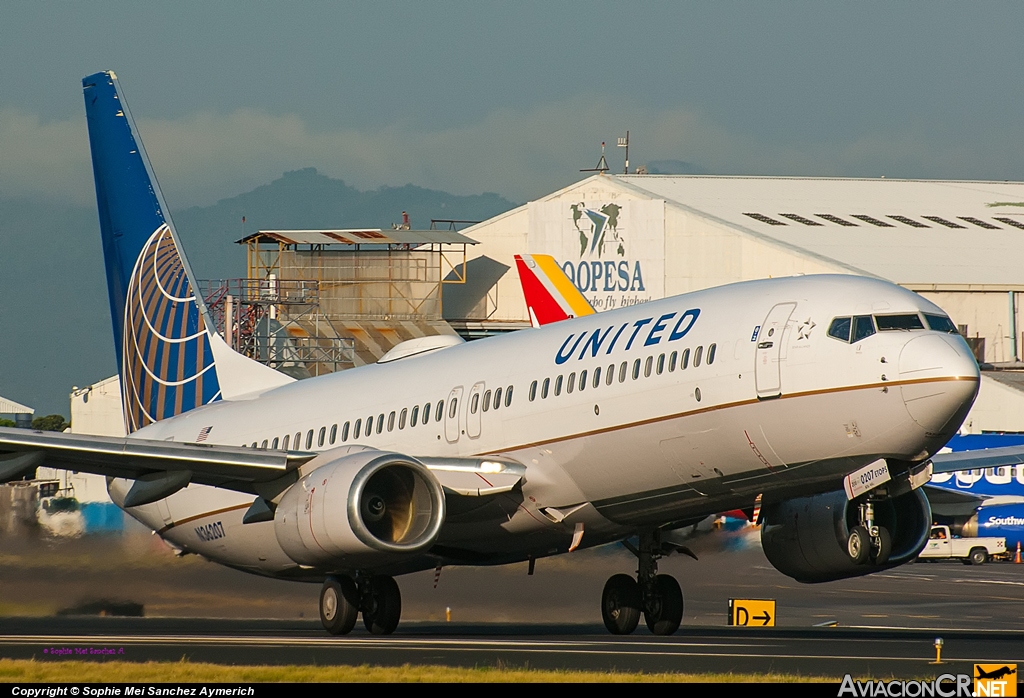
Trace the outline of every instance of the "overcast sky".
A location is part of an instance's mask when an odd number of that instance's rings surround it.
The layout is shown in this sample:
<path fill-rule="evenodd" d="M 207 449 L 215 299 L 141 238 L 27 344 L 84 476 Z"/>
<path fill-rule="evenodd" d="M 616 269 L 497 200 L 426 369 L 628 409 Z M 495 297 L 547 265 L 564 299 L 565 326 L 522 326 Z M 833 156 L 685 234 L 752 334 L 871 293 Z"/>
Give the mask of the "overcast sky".
<path fill-rule="evenodd" d="M 411 183 L 463 194 L 491 191 L 522 202 L 578 180 L 580 168 L 596 165 L 601 141 L 632 132 L 631 161 L 681 159 L 718 173 L 1005 179 L 1024 179 L 1024 141 L 1021 137 L 1024 3 L 630 2 L 321 2 L 311 3 L 189 2 L 140 3 L 93 0 L 87 3 L 15 2 L 5 3 L 0 40 L 0 197 L 25 195 L 88 203 L 93 198 L 80 79 L 91 72 L 112 68 L 119 76 L 172 209 L 209 203 L 267 182 L 284 171 L 310 166 L 362 188 Z M 622 150 L 609 149 L 610 164 L 621 168 Z"/>

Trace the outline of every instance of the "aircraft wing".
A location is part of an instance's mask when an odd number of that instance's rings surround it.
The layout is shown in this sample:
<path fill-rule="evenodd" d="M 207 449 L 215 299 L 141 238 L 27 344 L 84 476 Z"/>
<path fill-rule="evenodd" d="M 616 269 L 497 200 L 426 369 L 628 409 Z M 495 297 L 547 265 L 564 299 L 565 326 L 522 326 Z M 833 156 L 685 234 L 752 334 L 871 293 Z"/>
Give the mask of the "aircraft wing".
<path fill-rule="evenodd" d="M 0 483 L 15 479 L 32 469 L 41 466 L 135 480 L 143 483 L 126 506 L 133 506 L 158 500 L 191 483 L 262 495 L 291 484 L 299 467 L 316 457 L 319 453 L 244 448 L 232 446 L 35 431 L 13 428 L 0 428 Z M 436 477 L 449 497 L 483 498 L 512 491 L 525 477 L 525 466 L 502 458 L 427 458 L 419 459 Z"/>
<path fill-rule="evenodd" d="M 942 516 L 971 516 L 986 499 L 986 497 L 966 492 L 948 489 L 926 484 L 923 488 L 933 512 Z"/>
<path fill-rule="evenodd" d="M 0 482 L 14 479 L 33 468 L 42 466 L 136 480 L 158 474 L 177 473 L 195 483 L 255 493 L 254 485 L 279 479 L 315 457 L 315 453 L 261 450 L 230 446 L 37 431 L 13 428 L 0 428 Z"/>
<path fill-rule="evenodd" d="M 931 458 L 934 473 L 943 473 L 1024 464 L 1024 444 L 1006 447 L 937 454 Z"/>

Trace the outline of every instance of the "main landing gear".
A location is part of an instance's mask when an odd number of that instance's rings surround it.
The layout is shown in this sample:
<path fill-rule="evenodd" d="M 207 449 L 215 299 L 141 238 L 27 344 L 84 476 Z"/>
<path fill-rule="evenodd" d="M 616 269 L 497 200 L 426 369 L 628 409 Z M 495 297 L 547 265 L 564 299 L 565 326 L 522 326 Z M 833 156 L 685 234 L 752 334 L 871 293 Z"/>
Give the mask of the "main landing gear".
<path fill-rule="evenodd" d="M 675 550 L 694 556 L 688 549 L 661 543 L 659 531 L 641 533 L 637 547 L 624 540 L 624 545 L 636 555 L 639 563 L 636 579 L 624 574 L 619 574 L 610 578 L 605 586 L 602 597 L 602 615 L 605 626 L 611 633 L 622 635 L 631 633 L 638 627 L 641 612 L 649 629 L 656 635 L 672 635 L 678 628 L 682 619 L 684 603 L 682 592 L 678 583 L 671 575 L 657 575 L 657 560 Z"/>
<path fill-rule="evenodd" d="M 325 580 L 320 597 L 320 616 L 324 628 L 333 635 L 345 635 L 354 628 L 358 614 L 362 613 L 364 625 L 369 632 L 380 635 L 391 634 L 398 626 L 401 614 L 401 593 L 393 577 L 380 575 L 368 576 L 358 574 L 354 580 L 347 576 L 331 576 Z"/>
<path fill-rule="evenodd" d="M 847 542 L 847 553 L 856 564 L 865 564 L 869 561 L 876 565 L 882 565 L 888 560 L 892 547 L 891 534 L 885 527 L 879 526 L 875 523 L 873 500 L 869 497 L 859 505 L 858 514 L 858 524 L 851 528 Z"/>

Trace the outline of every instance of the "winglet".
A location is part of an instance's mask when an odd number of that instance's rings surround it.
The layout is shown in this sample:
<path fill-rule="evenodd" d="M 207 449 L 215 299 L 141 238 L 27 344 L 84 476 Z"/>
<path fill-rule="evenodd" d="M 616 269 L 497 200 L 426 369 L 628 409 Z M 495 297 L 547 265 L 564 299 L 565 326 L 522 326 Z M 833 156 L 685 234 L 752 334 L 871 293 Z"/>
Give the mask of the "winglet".
<path fill-rule="evenodd" d="M 579 290 L 569 279 L 550 255 L 518 255 L 514 255 L 532 326 L 537 327 L 570 318 L 593 314 L 595 311 Z"/>

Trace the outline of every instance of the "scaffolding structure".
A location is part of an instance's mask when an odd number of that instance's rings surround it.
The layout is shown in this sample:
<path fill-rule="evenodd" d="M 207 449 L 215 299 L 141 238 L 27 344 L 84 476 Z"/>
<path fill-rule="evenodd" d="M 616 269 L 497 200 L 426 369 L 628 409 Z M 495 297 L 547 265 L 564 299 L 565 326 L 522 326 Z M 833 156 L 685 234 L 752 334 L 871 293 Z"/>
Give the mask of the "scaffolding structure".
<path fill-rule="evenodd" d="M 442 285 L 466 282 L 467 246 L 477 242 L 455 231 L 366 230 L 262 230 L 237 241 L 247 247 L 247 278 L 202 282 L 203 294 L 217 330 L 235 350 L 298 378 L 332 372 L 374 360 L 392 344 L 406 338 L 392 328 L 405 324 L 414 333 L 432 333 L 442 323 Z"/>
<path fill-rule="evenodd" d="M 260 231 L 237 242 L 247 245 L 248 279 L 264 281 L 272 279 L 311 283 L 317 287 L 320 312 L 330 319 L 434 320 L 442 318 L 442 284 L 466 282 L 467 246 L 477 243 L 456 231 L 373 230 L 276 230 Z"/>

